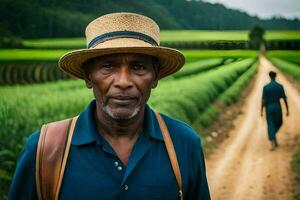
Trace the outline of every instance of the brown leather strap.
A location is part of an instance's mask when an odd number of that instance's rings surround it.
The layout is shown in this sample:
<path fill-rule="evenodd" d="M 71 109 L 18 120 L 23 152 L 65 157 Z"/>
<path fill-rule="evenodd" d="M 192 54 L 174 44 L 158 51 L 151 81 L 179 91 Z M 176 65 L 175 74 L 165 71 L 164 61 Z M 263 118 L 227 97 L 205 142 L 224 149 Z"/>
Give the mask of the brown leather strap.
<path fill-rule="evenodd" d="M 74 117 L 73 119 L 69 119 L 50 123 L 42 126 L 39 139 L 37 148 L 36 163 L 36 183 L 38 196 L 39 200 L 53 200 L 58 199 L 60 189 L 63 175 L 70 147 L 72 135 L 74 131 L 75 124 L 78 117 Z"/>
<path fill-rule="evenodd" d="M 180 170 L 176 154 L 173 143 L 171 138 L 167 127 L 164 121 L 160 115 L 159 113 L 155 112 L 156 116 L 157 119 L 163 136 L 165 144 L 168 154 L 172 167 L 174 173 L 178 184 L 179 190 L 179 196 L 181 200 L 183 200 L 183 192 L 182 179 Z"/>
<path fill-rule="evenodd" d="M 78 116 L 77 116 L 73 118 L 69 129 L 69 132 L 67 141 L 63 158 L 62 165 L 60 172 L 60 174 L 56 191 L 55 200 L 58 200 L 59 195 L 61 186 L 64 173 L 66 164 L 67 163 L 67 159 L 68 157 L 71 144 L 72 137 L 74 132 L 74 130 Z"/>

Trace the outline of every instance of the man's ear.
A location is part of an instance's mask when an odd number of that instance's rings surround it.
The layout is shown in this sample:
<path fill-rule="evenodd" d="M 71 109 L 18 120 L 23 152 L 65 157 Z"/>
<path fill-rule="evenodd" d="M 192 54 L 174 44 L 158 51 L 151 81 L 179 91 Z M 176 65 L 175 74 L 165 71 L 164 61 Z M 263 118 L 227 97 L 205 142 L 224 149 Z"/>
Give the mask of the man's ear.
<path fill-rule="evenodd" d="M 155 80 L 152 85 L 152 87 L 151 85 L 152 89 L 156 88 L 158 83 L 158 82 L 159 81 Z"/>
<path fill-rule="evenodd" d="M 92 82 L 90 78 L 90 73 L 88 78 L 85 78 L 85 83 L 87 88 L 90 88 L 88 89 L 92 88 Z"/>
<path fill-rule="evenodd" d="M 160 66 L 158 62 L 155 62 L 154 64 L 155 78 L 153 81 L 151 88 L 152 86 L 152 88 L 156 88 L 158 83 L 159 75 L 159 68 Z"/>
<path fill-rule="evenodd" d="M 88 65 L 87 67 L 85 63 L 83 66 L 84 78 L 86 86 L 86 87 L 90 89 L 91 87 L 92 89 L 92 83 L 90 71 L 88 68 Z"/>

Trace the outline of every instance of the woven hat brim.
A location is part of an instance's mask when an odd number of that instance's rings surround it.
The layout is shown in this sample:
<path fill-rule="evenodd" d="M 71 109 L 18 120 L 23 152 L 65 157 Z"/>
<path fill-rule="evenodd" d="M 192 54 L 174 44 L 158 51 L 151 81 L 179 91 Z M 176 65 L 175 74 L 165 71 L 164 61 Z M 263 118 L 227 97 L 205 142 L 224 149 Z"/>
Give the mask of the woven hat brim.
<path fill-rule="evenodd" d="M 159 78 L 160 79 L 176 72 L 183 66 L 185 62 L 185 58 L 183 54 L 179 51 L 175 49 L 164 47 L 117 47 L 113 48 L 93 49 L 87 49 L 77 50 L 70 52 L 66 54 L 61 57 L 58 64 L 61 69 L 68 74 L 81 79 L 84 79 L 84 72 L 82 67 L 83 63 L 90 59 L 97 57 L 111 54 L 126 53 L 137 53 L 149 55 L 153 56 L 158 58 L 160 63 Z"/>

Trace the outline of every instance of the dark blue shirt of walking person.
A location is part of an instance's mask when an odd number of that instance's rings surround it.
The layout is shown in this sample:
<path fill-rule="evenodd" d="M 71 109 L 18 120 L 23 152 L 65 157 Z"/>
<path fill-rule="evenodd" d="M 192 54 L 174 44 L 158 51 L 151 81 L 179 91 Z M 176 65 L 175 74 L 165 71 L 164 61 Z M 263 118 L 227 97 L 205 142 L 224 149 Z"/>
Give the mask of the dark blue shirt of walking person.
<path fill-rule="evenodd" d="M 280 99 L 284 100 L 287 112 L 287 116 L 289 115 L 289 111 L 288 106 L 287 99 L 283 86 L 277 82 L 276 81 L 276 72 L 270 71 L 269 76 L 271 80 L 268 84 L 264 86 L 263 90 L 262 101 L 261 111 L 261 115 L 263 115 L 263 108 L 265 107 L 266 118 L 267 122 L 268 132 L 268 138 L 271 142 L 272 147 L 271 150 L 275 150 L 276 147 L 278 147 L 278 142 L 276 136 L 276 135 L 282 124 L 282 111 L 280 103 Z"/>

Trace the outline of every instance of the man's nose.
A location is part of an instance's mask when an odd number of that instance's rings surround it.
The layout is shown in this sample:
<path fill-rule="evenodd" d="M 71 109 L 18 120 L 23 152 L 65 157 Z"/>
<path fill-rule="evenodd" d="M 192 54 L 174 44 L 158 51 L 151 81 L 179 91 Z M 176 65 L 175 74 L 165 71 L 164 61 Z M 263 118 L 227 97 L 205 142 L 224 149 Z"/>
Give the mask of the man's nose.
<path fill-rule="evenodd" d="M 119 88 L 124 89 L 132 87 L 133 85 L 132 79 L 130 71 L 129 66 L 125 65 L 121 65 L 123 66 L 120 66 L 116 73 L 115 79 L 114 82 L 114 86 Z"/>

